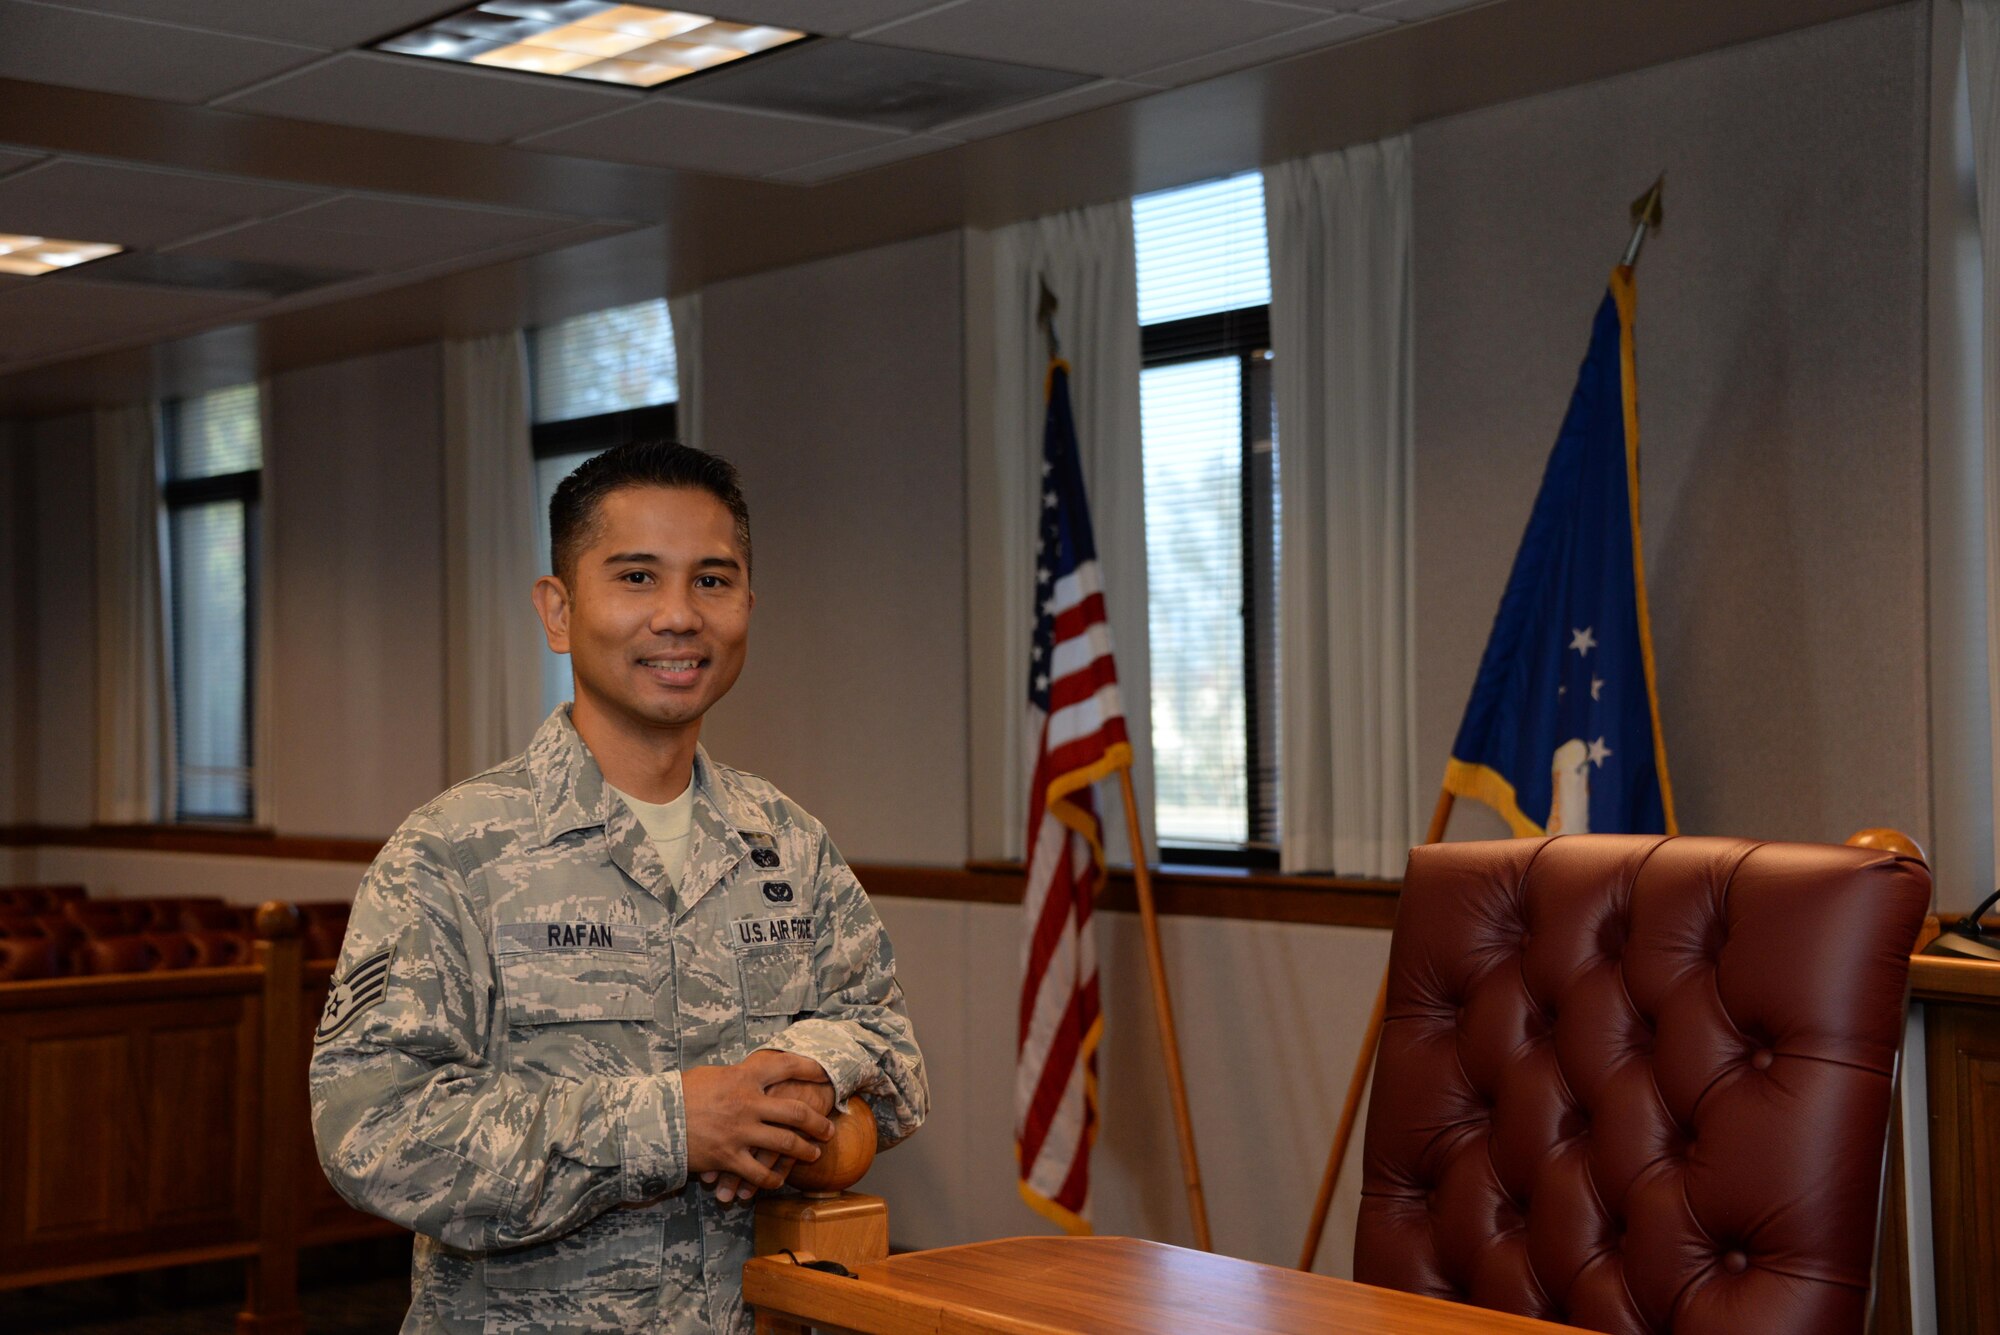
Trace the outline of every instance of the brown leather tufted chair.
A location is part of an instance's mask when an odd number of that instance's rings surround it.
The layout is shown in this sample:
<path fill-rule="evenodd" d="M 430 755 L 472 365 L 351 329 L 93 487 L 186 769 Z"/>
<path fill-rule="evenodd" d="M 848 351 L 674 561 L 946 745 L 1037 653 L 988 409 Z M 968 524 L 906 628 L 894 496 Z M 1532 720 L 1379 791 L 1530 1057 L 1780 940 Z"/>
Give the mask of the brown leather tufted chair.
<path fill-rule="evenodd" d="M 193 951 L 192 963 L 196 967 L 226 967 L 247 964 L 252 960 L 252 938 L 248 932 L 195 930 L 184 934 Z"/>
<path fill-rule="evenodd" d="M 1412 850 L 1392 945 L 1385 1021 L 1368 1117 L 1354 1275 L 1362 1281 L 1623 1335 L 1831 1335 L 1864 1329 L 1892 1078 L 1903 1030 L 1909 956 L 1931 896 L 1923 864 L 1873 850 L 1721 839 L 1575 835 L 1554 839 L 1432 845 Z"/>
<path fill-rule="evenodd" d="M 313 960 L 338 958 L 352 909 L 349 901 L 308 901 L 297 904 L 304 922 L 304 957 Z"/>
<path fill-rule="evenodd" d="M 92 975 L 152 972 L 162 967 L 161 953 L 154 941 L 146 936 L 128 934 L 113 936 L 87 937 L 78 948 L 75 958 L 76 970 L 79 974 Z"/>
<path fill-rule="evenodd" d="M 63 961 L 54 943 L 46 938 L 0 938 L 0 982 L 58 977 L 63 971 Z"/>

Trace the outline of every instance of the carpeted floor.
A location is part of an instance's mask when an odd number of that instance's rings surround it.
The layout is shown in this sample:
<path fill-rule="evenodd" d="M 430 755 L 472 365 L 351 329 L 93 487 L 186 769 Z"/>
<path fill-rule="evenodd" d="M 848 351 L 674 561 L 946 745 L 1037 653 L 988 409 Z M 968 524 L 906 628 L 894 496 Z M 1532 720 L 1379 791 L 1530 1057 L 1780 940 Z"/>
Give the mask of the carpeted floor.
<path fill-rule="evenodd" d="M 12 1335 L 55 1333 L 62 1335 L 227 1335 L 244 1298 L 244 1267 L 239 1264 L 216 1264 L 118 1276 L 0 1293 L 0 1330 Z M 301 1256 L 300 1299 L 308 1335 L 389 1335 L 398 1328 L 408 1304 L 409 1244 L 406 1239 L 371 1241 L 310 1250 Z"/>

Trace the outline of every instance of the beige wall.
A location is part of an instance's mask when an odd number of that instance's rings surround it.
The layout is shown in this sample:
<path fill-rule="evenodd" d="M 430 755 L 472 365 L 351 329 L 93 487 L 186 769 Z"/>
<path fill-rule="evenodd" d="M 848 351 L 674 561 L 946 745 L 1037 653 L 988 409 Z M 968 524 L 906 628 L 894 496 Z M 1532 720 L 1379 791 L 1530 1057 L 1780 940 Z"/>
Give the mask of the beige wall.
<path fill-rule="evenodd" d="M 33 735 L 30 808 L 37 823 L 88 824 L 94 813 L 95 646 L 93 533 L 94 527 L 90 417 L 78 415 L 29 423 L 21 432 L 32 499 L 27 524 L 33 534 L 33 633 L 31 637 L 31 717 L 26 721 Z"/>
<path fill-rule="evenodd" d="M 28 521 L 32 508 L 30 455 L 17 444 L 24 431 L 12 423 L 0 423 L 0 823 L 20 823 L 32 818 L 32 654 L 35 638 L 31 631 L 33 604 L 32 534 Z"/>
<path fill-rule="evenodd" d="M 1162 931 L 1213 1233 L 1219 1251 L 1275 1264 L 1295 1263 L 1367 1011 L 1387 956 L 1386 932 L 1170 917 Z M 1012 1090 L 1020 915 L 1014 907 L 880 900 L 933 1087 L 933 1116 L 922 1133 L 880 1160 L 867 1181 L 893 1202 L 891 1231 L 899 1246 L 936 1246 L 988 1237 L 1054 1231 L 1020 1201 L 1014 1183 Z M 1105 1025 L 1099 1064 L 1104 1126 L 1092 1161 L 1098 1230 L 1192 1246 L 1175 1132 L 1165 1092 L 1138 921 L 1131 913 L 1098 915 Z M 1357 1135 L 1322 1244 L 1320 1270 L 1349 1275 L 1360 1168 Z"/>
<path fill-rule="evenodd" d="M 385 837 L 412 809 L 445 788 L 444 725 L 441 363 L 438 348 L 427 346 L 289 373 L 270 382 L 268 448 L 270 737 L 266 746 L 268 822 L 285 833 Z"/>
<path fill-rule="evenodd" d="M 716 758 L 768 776 L 824 821 L 849 859 L 954 865 L 966 856 L 966 642 L 962 377 L 959 238 L 946 234 L 721 284 L 703 294 L 704 444 L 739 464 L 753 511 L 757 608 L 745 675 L 703 732 Z"/>
<path fill-rule="evenodd" d="M 1906 6 L 1420 128 L 1415 155 L 1420 740 L 1441 769 L 1609 270 L 1629 234 L 1623 203 L 1665 169 L 1667 228 L 1644 252 L 1637 299 L 1645 538 L 1666 740 L 1683 831 L 1833 841 L 1867 825 L 1895 825 L 1929 840 L 1925 586 L 1924 287 L 1928 29 L 1923 6 Z M 1492 819 L 1461 819 L 1457 833 L 1498 831 Z"/>

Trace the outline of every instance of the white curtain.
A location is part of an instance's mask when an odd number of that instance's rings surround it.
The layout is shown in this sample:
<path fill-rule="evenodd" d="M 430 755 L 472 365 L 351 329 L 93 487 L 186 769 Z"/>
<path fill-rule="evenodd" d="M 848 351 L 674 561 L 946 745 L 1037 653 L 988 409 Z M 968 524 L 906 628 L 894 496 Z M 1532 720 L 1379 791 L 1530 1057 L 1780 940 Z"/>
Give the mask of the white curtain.
<path fill-rule="evenodd" d="M 676 410 L 677 437 L 682 444 L 701 447 L 701 295 L 698 291 L 683 296 L 669 298 L 669 315 L 676 355 L 678 399 Z"/>
<path fill-rule="evenodd" d="M 173 712 L 170 701 L 170 647 L 165 612 L 161 486 L 156 408 L 149 403 L 95 411 L 93 425 L 96 559 L 96 820 L 107 824 L 160 821 L 172 807 Z"/>
<path fill-rule="evenodd" d="M 447 752 L 450 780 L 457 781 L 507 759 L 525 747 L 541 716 L 540 628 L 529 594 L 538 572 L 535 477 L 529 423 L 524 343 L 518 332 L 444 343 L 446 478 Z"/>
<path fill-rule="evenodd" d="M 1129 202 L 1118 202 L 1015 224 L 993 233 L 995 329 L 994 399 L 997 494 L 983 501 L 998 506 L 1008 618 L 1002 643 L 1007 659 L 1006 736 L 1022 739 L 1004 758 L 1005 828 L 1011 857 L 1024 853 L 1027 788 L 1037 738 L 1028 735 L 1026 701 L 1045 412 L 1046 342 L 1036 319 L 1044 280 L 1060 302 L 1055 321 L 1063 355 L 1070 364 L 1074 418 L 1134 761 L 1133 780 L 1147 860 L 1158 860 L 1152 825 L 1153 779 L 1149 699 L 1150 671 L 1139 382 L 1141 355 L 1133 226 Z M 1098 794 L 1108 860 L 1129 865 L 1130 846 L 1117 787 L 1103 783 Z"/>
<path fill-rule="evenodd" d="M 1385 877 L 1401 876 L 1408 848 L 1419 835 L 1414 710 L 1411 173 L 1407 136 L 1276 165 L 1265 173 L 1272 284 L 1271 327 L 1282 506 L 1281 604 L 1282 868 Z"/>
<path fill-rule="evenodd" d="M 1989 665 L 2000 665 L 2000 0 L 1964 0 L 1962 40 L 1970 107 L 1983 285 L 1980 320 L 1983 351 L 1981 373 L 1985 449 L 1986 585 Z M 1988 668 L 1992 755 L 2000 760 L 2000 673 Z M 1996 858 L 2000 858 L 2000 782 L 1995 783 Z"/>

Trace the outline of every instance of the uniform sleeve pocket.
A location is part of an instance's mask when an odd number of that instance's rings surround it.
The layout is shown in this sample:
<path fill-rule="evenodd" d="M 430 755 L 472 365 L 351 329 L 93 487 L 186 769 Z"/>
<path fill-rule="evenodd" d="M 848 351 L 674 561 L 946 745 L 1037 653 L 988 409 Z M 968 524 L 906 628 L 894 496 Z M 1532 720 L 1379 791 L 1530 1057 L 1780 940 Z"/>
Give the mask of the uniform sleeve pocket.
<path fill-rule="evenodd" d="M 819 1005 L 810 946 L 784 945 L 747 952 L 738 957 L 745 1015 L 753 1018 L 790 1017 Z"/>
<path fill-rule="evenodd" d="M 665 1215 L 659 1209 L 635 1210 L 614 1209 L 597 1216 L 570 1233 L 551 1242 L 488 1255 L 483 1269 L 486 1288 L 498 1291 L 548 1289 L 581 1290 L 657 1289 L 662 1279 Z"/>
<path fill-rule="evenodd" d="M 574 955 L 527 955 L 501 956 L 499 968 L 508 1022 L 515 1027 L 599 1021 L 635 1021 L 650 1018 L 653 1010 L 650 982 L 641 960 L 630 957 L 579 953 Z"/>

